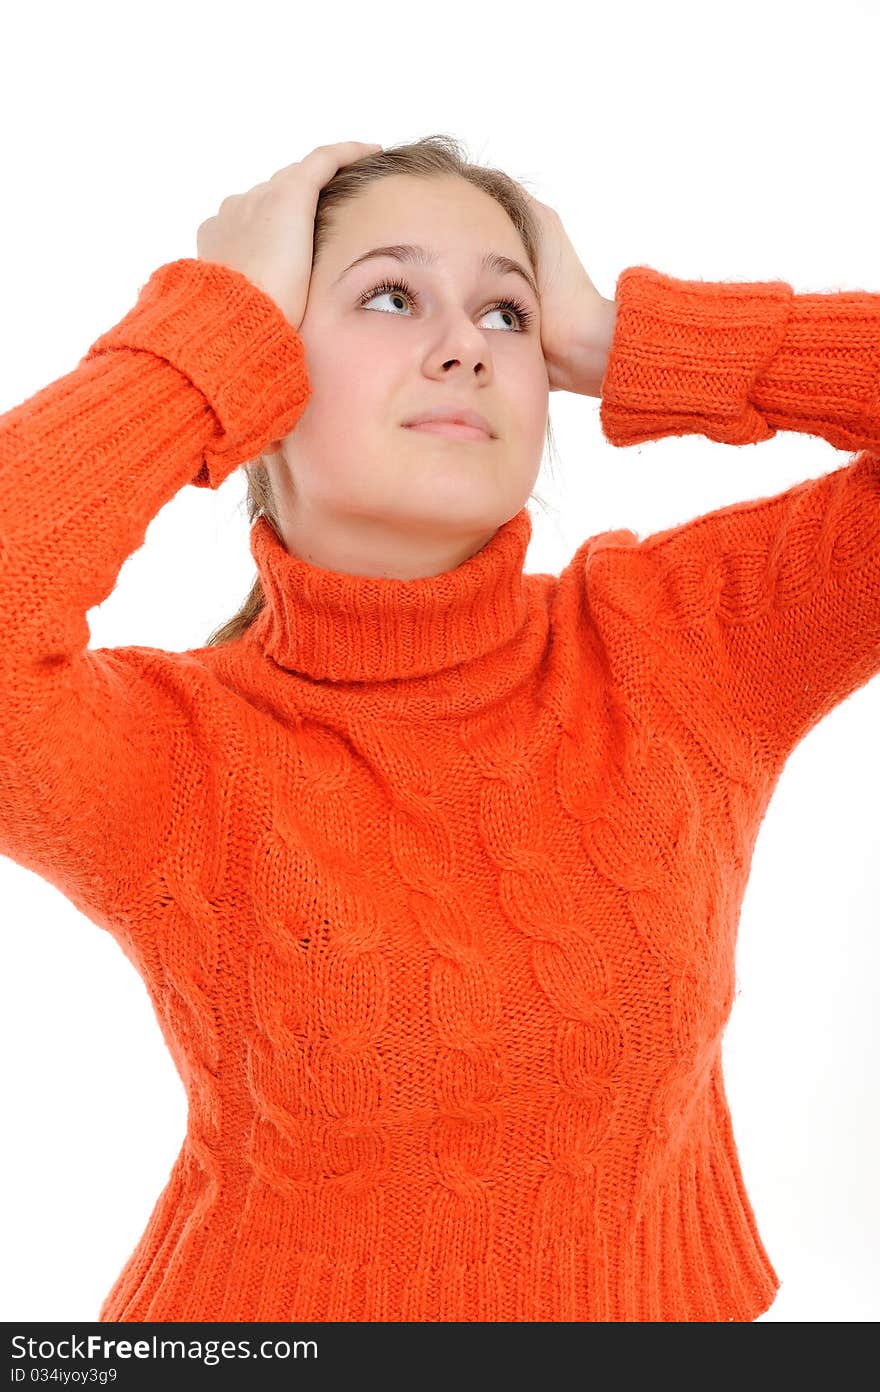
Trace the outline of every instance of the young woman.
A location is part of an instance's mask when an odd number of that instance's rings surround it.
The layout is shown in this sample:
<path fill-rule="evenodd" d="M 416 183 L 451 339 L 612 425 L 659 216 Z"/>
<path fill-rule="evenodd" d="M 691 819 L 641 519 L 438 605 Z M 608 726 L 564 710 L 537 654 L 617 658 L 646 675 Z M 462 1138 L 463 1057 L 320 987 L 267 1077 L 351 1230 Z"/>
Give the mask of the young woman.
<path fill-rule="evenodd" d="M 389 150 L 353 141 L 322 147 L 222 207 L 198 231 L 198 254 L 156 269 L 128 315 L 95 342 L 77 368 L 0 418 L 0 851 L 49 880 L 118 941 L 143 976 L 189 1098 L 188 1133 L 143 1234 L 100 1309 L 101 1320 L 751 1321 L 770 1305 L 779 1285 L 744 1190 L 723 1084 L 720 1042 L 733 1000 L 736 927 L 758 828 L 789 751 L 824 714 L 880 670 L 880 417 L 876 379 L 880 295 L 797 295 L 783 282 L 704 284 L 630 266 L 609 301 L 598 295 L 555 214 L 500 172 L 466 164 L 452 143 L 437 137 Z M 617 446 L 693 431 L 738 446 L 790 429 L 819 435 L 857 457 L 828 475 L 641 540 L 625 529 L 587 538 L 558 576 L 524 573 L 531 491 L 540 465 L 551 389 L 599 395 L 604 435 Z M 237 466 L 246 468 L 256 582 L 241 611 L 197 650 L 89 649 L 86 611 L 105 600 L 154 515 L 185 484 L 217 489 Z"/>

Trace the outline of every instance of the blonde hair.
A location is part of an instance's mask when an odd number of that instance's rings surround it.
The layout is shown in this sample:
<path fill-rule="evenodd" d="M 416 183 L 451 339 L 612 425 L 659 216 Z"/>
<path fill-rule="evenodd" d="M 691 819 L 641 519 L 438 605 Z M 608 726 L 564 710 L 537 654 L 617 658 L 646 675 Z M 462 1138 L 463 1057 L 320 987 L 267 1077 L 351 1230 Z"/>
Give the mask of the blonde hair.
<path fill-rule="evenodd" d="M 539 229 L 524 193 L 524 181 L 519 184 L 501 171 L 473 164 L 466 159 L 462 145 L 451 136 L 436 133 L 413 142 L 386 148 L 341 168 L 320 191 L 314 224 L 312 267 L 331 229 L 334 211 L 356 196 L 378 178 L 398 174 L 427 178 L 440 175 L 457 175 L 496 199 L 508 215 L 523 243 L 532 269 L 537 276 Z M 269 473 L 261 455 L 242 464 L 247 482 L 246 507 L 249 525 L 263 515 L 282 539 L 282 530 Z M 265 596 L 258 575 L 238 612 L 212 632 L 205 645 L 218 645 L 234 641 L 245 632 L 265 606 Z M 554 446 L 551 423 L 548 416 L 547 443 L 551 463 Z M 534 492 L 528 496 L 546 509 L 546 503 Z"/>

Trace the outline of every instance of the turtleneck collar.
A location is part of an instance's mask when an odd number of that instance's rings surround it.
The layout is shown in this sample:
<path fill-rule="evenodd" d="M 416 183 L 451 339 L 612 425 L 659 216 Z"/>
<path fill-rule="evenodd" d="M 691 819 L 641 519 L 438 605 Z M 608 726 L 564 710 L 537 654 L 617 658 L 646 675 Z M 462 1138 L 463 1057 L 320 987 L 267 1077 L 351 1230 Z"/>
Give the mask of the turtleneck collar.
<path fill-rule="evenodd" d="M 320 568 L 289 552 L 265 517 L 259 516 L 250 530 L 250 547 L 267 602 L 250 628 L 253 637 L 280 666 L 317 680 L 378 682 L 433 674 L 481 656 L 507 642 L 523 625 L 527 612 L 523 567 L 532 527 L 526 506 L 499 527 L 480 550 L 452 570 L 435 576 L 406 579 L 361 576 Z"/>

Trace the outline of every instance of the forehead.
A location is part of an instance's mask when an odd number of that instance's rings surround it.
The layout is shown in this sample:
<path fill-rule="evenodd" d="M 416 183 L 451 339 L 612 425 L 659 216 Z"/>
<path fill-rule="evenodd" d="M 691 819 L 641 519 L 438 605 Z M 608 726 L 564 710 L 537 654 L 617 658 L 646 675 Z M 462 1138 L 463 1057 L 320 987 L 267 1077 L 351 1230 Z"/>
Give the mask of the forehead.
<path fill-rule="evenodd" d="M 392 176 L 379 180 L 339 210 L 326 262 L 334 284 L 358 264 L 384 254 L 405 263 L 430 268 L 451 260 L 460 260 L 480 271 L 520 274 L 537 296 L 538 291 L 524 243 L 504 209 L 494 198 L 457 177 L 418 179 L 407 176 Z"/>
<path fill-rule="evenodd" d="M 472 253 L 477 255 L 490 246 L 511 256 L 522 255 L 525 249 L 517 231 L 503 207 L 487 193 L 459 177 L 447 175 L 422 178 L 406 175 L 393 175 L 377 179 L 351 200 L 335 209 L 333 215 L 339 259 L 345 256 L 349 259 L 369 246 L 396 243 L 419 244 L 438 255 Z"/>

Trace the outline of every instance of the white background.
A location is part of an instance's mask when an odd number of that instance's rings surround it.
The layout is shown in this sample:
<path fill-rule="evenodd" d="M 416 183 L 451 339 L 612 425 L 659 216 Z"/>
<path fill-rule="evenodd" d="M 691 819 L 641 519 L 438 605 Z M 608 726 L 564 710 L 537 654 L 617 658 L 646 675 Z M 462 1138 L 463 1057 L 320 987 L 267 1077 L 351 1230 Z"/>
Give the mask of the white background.
<path fill-rule="evenodd" d="M 641 263 L 682 278 L 788 281 L 797 292 L 880 291 L 876 160 L 878 16 L 872 3 L 696 3 L 510 6 L 385 4 L 379 13 L 250 1 L 245 7 L 179 3 L 18 5 L 4 17 L 0 116 L 3 219 L 0 223 L 0 413 L 74 368 L 96 337 L 123 316 L 156 266 L 196 252 L 196 230 L 230 192 L 242 192 L 320 144 L 351 138 L 391 145 L 440 131 L 459 138 L 474 161 L 504 169 L 557 209 L 593 281 L 609 298 L 623 267 Z M 737 997 L 724 1042 L 728 1092 L 744 1175 L 763 1239 L 783 1285 L 766 1321 L 875 1321 L 880 1315 L 880 1131 L 877 1118 L 880 855 L 880 681 L 874 680 L 832 711 L 791 754 L 760 832 L 740 924 Z M 114 942 L 36 875 L 0 856 L 2 1107 L 0 1320 L 91 1320 L 142 1231 L 184 1136 L 187 1103 L 140 979 Z M 552 514 L 532 504 L 533 536 L 525 569 L 558 572 L 586 536 L 624 526 L 644 536 L 724 504 L 771 494 L 842 465 L 847 457 L 820 439 L 791 433 L 740 451 L 694 435 L 616 450 L 601 435 L 598 400 L 555 393 L 549 399 L 560 460 L 537 484 Z M 202 644 L 217 623 L 235 612 L 253 580 L 241 470 L 217 492 L 184 487 L 150 524 L 145 545 L 123 564 L 115 592 L 89 615 L 92 646 L 143 644 L 181 650 Z"/>

